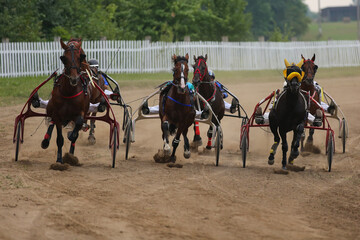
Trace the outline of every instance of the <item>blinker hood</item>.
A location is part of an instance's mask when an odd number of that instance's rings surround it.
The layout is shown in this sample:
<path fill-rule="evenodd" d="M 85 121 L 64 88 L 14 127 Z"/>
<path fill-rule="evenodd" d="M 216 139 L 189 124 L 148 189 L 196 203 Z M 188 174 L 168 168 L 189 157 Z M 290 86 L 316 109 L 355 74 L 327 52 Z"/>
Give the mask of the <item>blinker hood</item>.
<path fill-rule="evenodd" d="M 285 58 L 284 60 L 286 68 L 283 72 L 284 78 L 289 81 L 291 81 L 295 76 L 298 80 L 298 82 L 301 82 L 304 77 L 305 74 L 304 71 L 301 70 L 301 66 L 303 65 L 303 59 L 297 64 L 295 65 L 294 63 L 290 64 L 289 63 Z M 299 69 L 299 72 L 297 70 L 292 67 L 298 67 Z M 301 72 L 301 73 L 302 74 L 298 73 Z"/>

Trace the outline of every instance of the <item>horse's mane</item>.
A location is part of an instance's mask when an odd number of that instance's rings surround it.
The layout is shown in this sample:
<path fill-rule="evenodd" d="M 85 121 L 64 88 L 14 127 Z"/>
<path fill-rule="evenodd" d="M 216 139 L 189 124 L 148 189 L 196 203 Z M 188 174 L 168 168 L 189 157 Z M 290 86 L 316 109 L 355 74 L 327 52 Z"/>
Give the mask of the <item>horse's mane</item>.
<path fill-rule="evenodd" d="M 178 56 L 176 57 L 178 58 L 174 59 L 174 63 L 176 63 L 180 61 L 186 61 L 184 62 L 188 63 L 188 59 L 187 61 L 186 57 L 182 56 Z"/>
<path fill-rule="evenodd" d="M 83 40 L 80 38 L 71 38 L 68 42 L 68 43 L 73 42 L 77 42 L 79 43 Z"/>

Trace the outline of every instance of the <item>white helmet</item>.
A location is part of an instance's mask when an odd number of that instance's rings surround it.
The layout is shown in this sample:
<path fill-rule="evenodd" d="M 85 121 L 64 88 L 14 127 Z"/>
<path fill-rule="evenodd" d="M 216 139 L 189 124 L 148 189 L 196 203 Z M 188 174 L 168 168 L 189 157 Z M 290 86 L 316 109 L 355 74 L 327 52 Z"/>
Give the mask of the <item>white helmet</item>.
<path fill-rule="evenodd" d="M 215 79 L 215 73 L 210 69 L 208 69 L 208 72 L 210 76 L 211 77 Z"/>
<path fill-rule="evenodd" d="M 88 62 L 91 68 L 92 67 L 99 67 L 99 64 L 97 60 L 95 59 L 90 59 Z"/>

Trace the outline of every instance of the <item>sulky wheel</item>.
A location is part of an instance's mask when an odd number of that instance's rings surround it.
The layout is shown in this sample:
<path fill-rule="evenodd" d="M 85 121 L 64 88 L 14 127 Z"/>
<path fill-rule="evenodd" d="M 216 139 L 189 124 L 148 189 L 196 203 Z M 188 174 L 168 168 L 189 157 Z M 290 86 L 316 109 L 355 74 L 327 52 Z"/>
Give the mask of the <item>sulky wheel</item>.
<path fill-rule="evenodd" d="M 346 138 L 347 138 L 346 130 L 347 128 L 345 119 L 343 117 L 341 125 L 342 130 L 341 131 L 342 143 L 343 149 L 343 153 L 345 153 Z"/>
<path fill-rule="evenodd" d="M 219 127 L 217 127 L 216 134 L 215 146 L 216 154 L 216 166 L 220 165 L 219 164 L 219 160 L 221 145 L 222 138 L 221 131 Z"/>
<path fill-rule="evenodd" d="M 18 157 L 20 148 L 20 138 L 22 129 L 22 125 L 20 120 L 17 125 L 16 136 L 16 142 L 15 157 L 15 161 L 18 161 Z"/>
<path fill-rule="evenodd" d="M 332 132 L 331 131 L 328 137 L 329 139 L 328 138 L 327 153 L 328 168 L 328 172 L 331 172 L 332 161 L 334 150 L 334 141 Z"/>
<path fill-rule="evenodd" d="M 130 121 L 129 123 L 125 129 L 125 140 L 126 148 L 125 157 L 126 161 L 128 159 L 128 155 L 131 143 L 131 133 L 132 125 Z"/>
<path fill-rule="evenodd" d="M 117 149 L 117 135 L 118 133 L 117 128 L 115 125 L 113 132 L 113 138 L 111 151 L 113 160 L 112 164 L 112 168 L 116 167 L 115 166 L 116 155 Z"/>
<path fill-rule="evenodd" d="M 248 145 L 247 142 L 247 130 L 245 129 L 242 136 L 241 143 L 242 158 L 243 162 L 243 168 L 245 168 L 246 164 L 246 158 Z"/>

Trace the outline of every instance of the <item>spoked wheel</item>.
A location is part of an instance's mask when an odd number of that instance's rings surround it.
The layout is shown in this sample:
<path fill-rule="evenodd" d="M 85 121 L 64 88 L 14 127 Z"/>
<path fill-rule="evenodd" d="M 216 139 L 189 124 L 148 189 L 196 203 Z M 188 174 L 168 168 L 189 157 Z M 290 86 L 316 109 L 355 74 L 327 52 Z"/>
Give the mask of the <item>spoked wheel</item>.
<path fill-rule="evenodd" d="M 346 139 L 347 138 L 346 129 L 347 125 L 346 127 L 346 122 L 344 118 L 342 120 L 342 127 L 341 125 L 342 129 L 341 134 L 342 139 L 343 153 L 345 153 Z"/>
<path fill-rule="evenodd" d="M 115 125 L 113 133 L 113 138 L 111 151 L 113 160 L 112 164 L 112 168 L 116 167 L 115 166 L 116 155 L 117 149 L 117 137 L 118 131 L 117 133 L 117 128 Z"/>
<path fill-rule="evenodd" d="M 245 168 L 246 164 L 247 147 L 248 146 L 247 141 L 247 130 L 245 129 L 242 136 L 241 143 L 242 158 L 243 164 L 243 168 Z"/>
<path fill-rule="evenodd" d="M 20 148 L 20 139 L 22 127 L 21 121 L 19 121 L 17 125 L 16 140 L 15 158 L 15 161 L 18 161 L 18 157 Z"/>
<path fill-rule="evenodd" d="M 334 143 L 333 136 L 332 132 L 330 132 L 327 146 L 327 154 L 328 168 L 328 172 L 331 172 L 332 161 L 334 150 Z"/>
<path fill-rule="evenodd" d="M 132 125 L 129 121 L 129 123 L 125 129 L 125 139 L 126 137 L 125 141 L 126 147 L 125 157 L 126 161 L 128 159 L 128 155 L 131 143 L 131 133 Z"/>
<path fill-rule="evenodd" d="M 218 166 L 219 162 L 219 158 L 220 154 L 222 137 L 221 135 L 221 131 L 219 127 L 217 127 L 216 136 L 215 148 L 216 152 L 216 166 Z"/>

